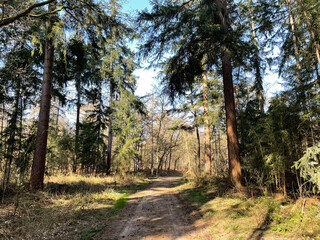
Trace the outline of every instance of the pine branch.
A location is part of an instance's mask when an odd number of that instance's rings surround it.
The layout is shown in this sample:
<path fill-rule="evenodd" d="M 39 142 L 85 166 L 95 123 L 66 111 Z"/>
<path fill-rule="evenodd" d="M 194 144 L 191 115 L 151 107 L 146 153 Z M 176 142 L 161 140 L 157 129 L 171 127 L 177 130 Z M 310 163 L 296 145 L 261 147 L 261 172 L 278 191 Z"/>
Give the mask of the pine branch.
<path fill-rule="evenodd" d="M 42 13 L 44 14 L 32 15 L 31 14 L 28 16 L 32 17 L 36 17 L 36 18 L 45 16 L 49 15 L 54 14 L 59 11 L 60 11 L 65 7 L 63 6 L 60 7 L 50 12 Z"/>
<path fill-rule="evenodd" d="M 54 1 L 55 0 L 49 0 L 47 1 L 46 1 L 32 5 L 30 7 L 14 16 L 9 17 L 1 20 L 0 23 L 0 27 L 2 27 L 11 23 L 12 23 L 17 20 L 21 18 L 29 15 L 32 10 L 38 7 L 40 7 L 48 4 Z"/>

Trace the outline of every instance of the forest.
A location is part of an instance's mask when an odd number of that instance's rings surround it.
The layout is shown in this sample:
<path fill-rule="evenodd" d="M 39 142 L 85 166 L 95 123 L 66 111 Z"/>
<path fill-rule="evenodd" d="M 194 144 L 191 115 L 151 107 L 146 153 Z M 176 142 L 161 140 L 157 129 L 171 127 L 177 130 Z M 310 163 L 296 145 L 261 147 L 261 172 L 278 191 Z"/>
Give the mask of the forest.
<path fill-rule="evenodd" d="M 134 12 L 126 11 L 124 6 L 141 0 L 0 0 L 0 7 L 0 202 L 0 239 L 157 239 L 167 234 L 165 239 L 263 239 L 314 239 L 320 239 L 320 1 L 313 0 L 150 0 L 148 5 Z M 155 204 L 148 202 L 151 195 L 159 197 L 159 213 L 144 213 L 150 218 L 169 210 L 172 231 L 164 231 L 169 227 L 160 221 L 158 233 L 146 220 L 147 233 L 137 231 L 134 216 L 122 231 L 110 230 L 107 225 L 122 225 L 115 220 L 129 218 L 125 213 L 130 208 Z M 139 83 L 144 77 L 135 75 L 138 69 L 157 69 L 157 84 L 142 96 L 136 94 Z M 190 214 L 176 208 L 180 203 L 194 213 L 185 224 L 182 216 Z M 218 216 L 223 216 L 219 231 L 211 229 Z M 200 235 L 198 221 L 204 221 L 206 228 Z M 172 197 L 168 192 L 161 193 L 161 186 L 175 192 Z M 50 216 L 57 224 L 51 226 L 45 216 Z M 136 204 L 133 200 L 137 193 L 141 202 Z M 160 189 L 158 195 L 149 193 L 156 188 Z M 145 196 L 138 195 L 149 189 Z"/>

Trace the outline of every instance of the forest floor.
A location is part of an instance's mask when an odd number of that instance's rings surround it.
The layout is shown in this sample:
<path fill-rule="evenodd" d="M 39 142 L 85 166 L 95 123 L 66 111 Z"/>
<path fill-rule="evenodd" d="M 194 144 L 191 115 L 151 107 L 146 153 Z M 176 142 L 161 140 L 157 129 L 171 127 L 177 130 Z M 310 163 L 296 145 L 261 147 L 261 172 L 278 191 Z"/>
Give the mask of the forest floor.
<path fill-rule="evenodd" d="M 104 232 L 100 233 L 97 239 L 143 239 L 147 240 L 168 239 L 186 239 L 189 233 L 196 230 L 196 227 L 193 225 L 199 216 L 193 213 L 186 203 L 180 199 L 179 192 L 175 190 L 175 187 L 179 178 L 175 177 L 166 177 L 153 180 L 146 189 L 130 196 L 128 202 L 119 215 L 115 220 L 109 223 Z"/>
<path fill-rule="evenodd" d="M 316 198 L 292 199 L 266 193 L 249 197 L 238 193 L 229 187 L 220 179 L 201 182 L 196 180 L 188 181 L 180 177 L 167 177 L 148 179 L 131 176 L 97 178 L 93 177 L 73 176 L 60 176 L 47 179 L 45 191 L 34 193 L 23 191 L 8 196 L 0 208 L 0 239 L 71 239 L 84 240 L 107 239 L 111 240 L 120 239 L 133 240 L 137 239 L 150 240 L 167 239 L 184 240 L 201 240 L 228 239 L 232 240 L 259 239 L 320 239 L 320 201 Z"/>
<path fill-rule="evenodd" d="M 316 198 L 307 200 L 303 214 L 301 210 L 302 201 L 294 201 L 277 196 L 247 197 L 219 184 L 205 188 L 195 186 L 193 182 L 188 182 L 176 177 L 164 177 L 152 181 L 145 190 L 136 193 L 130 196 L 126 205 L 114 219 L 107 224 L 105 229 L 97 234 L 95 239 L 107 239 L 111 240 L 122 239 L 135 240 L 139 239 L 148 240 L 168 239 L 181 240 L 204 240 L 227 239 L 234 240 L 257 239 L 320 239 L 320 202 Z"/>

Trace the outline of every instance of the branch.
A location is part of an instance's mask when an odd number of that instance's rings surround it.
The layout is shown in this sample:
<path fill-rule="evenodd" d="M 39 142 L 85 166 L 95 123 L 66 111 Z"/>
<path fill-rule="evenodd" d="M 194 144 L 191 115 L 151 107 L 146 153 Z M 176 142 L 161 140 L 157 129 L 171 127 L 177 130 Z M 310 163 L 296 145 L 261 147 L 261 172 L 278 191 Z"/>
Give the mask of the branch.
<path fill-rule="evenodd" d="M 33 17 L 37 17 L 35 18 L 40 17 L 42 17 L 48 15 L 50 15 L 62 10 L 64 7 L 65 6 L 63 6 L 59 7 L 59 8 L 54 10 L 50 12 L 45 13 L 36 15 L 31 14 L 28 16 Z"/>
<path fill-rule="evenodd" d="M 17 20 L 28 15 L 32 10 L 38 7 L 40 7 L 48 4 L 54 1 L 55 0 L 48 0 L 43 2 L 35 4 L 31 6 L 25 10 L 17 14 L 17 15 L 6 18 L 0 21 L 0 27 L 2 27 L 11 23 L 12 23 Z"/>

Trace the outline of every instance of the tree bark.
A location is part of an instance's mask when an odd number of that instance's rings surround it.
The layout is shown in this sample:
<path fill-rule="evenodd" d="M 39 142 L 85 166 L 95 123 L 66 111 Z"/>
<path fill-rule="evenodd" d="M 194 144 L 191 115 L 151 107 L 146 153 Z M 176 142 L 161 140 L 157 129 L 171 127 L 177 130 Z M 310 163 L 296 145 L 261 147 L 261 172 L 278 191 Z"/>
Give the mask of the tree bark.
<path fill-rule="evenodd" d="M 51 94 L 52 82 L 53 74 L 54 52 L 54 40 L 53 33 L 52 29 L 55 22 L 55 15 L 51 15 L 49 18 L 49 24 L 46 36 L 45 58 L 44 63 L 44 70 L 43 77 L 41 98 L 40 107 L 39 118 L 35 149 L 32 167 L 30 181 L 30 188 L 34 190 L 43 189 L 43 183 L 45 167 L 47 146 L 47 142 L 49 121 Z M 49 4 L 49 11 L 54 11 L 56 8 L 56 0 Z"/>
<path fill-rule="evenodd" d="M 151 110 L 151 162 L 150 171 L 151 175 L 153 175 L 154 167 L 154 145 L 153 147 L 154 141 L 154 128 L 153 130 L 154 126 L 154 94 L 152 94 L 152 101 L 151 105 L 152 103 Z"/>
<path fill-rule="evenodd" d="M 220 16 L 222 27 L 222 33 L 224 36 L 223 40 L 221 41 L 222 67 L 223 83 L 225 104 L 226 118 L 226 127 L 228 151 L 229 171 L 229 179 L 232 184 L 238 188 L 242 188 L 241 177 L 240 152 L 238 139 L 237 128 L 236 115 L 233 85 L 232 67 L 231 60 L 231 52 L 229 48 L 229 44 L 226 39 L 229 33 L 229 26 L 228 15 L 227 11 L 226 0 L 220 0 Z"/>
<path fill-rule="evenodd" d="M 109 107 L 111 111 L 111 115 L 109 116 L 108 133 L 108 151 L 107 158 L 106 173 L 109 174 L 110 174 L 111 167 L 112 151 L 113 134 L 112 125 L 112 114 L 113 104 L 114 86 L 114 81 L 113 76 L 110 77 L 109 97 Z M 110 66 L 110 70 L 112 71 L 112 75 L 113 74 L 112 68 L 113 70 L 113 64 L 111 61 Z"/>
<path fill-rule="evenodd" d="M 239 90 L 239 86 L 240 70 L 240 65 L 238 68 L 237 80 L 236 85 L 236 99 L 235 101 L 237 102 L 235 102 L 238 114 L 239 117 L 241 112 L 240 101 Z"/>
<path fill-rule="evenodd" d="M 204 123 L 205 143 L 205 173 L 207 174 L 211 174 L 211 146 L 210 139 L 209 112 L 208 94 L 207 79 L 206 66 L 204 65 L 203 81 L 203 92 L 204 112 L 203 114 L 204 118 Z"/>
<path fill-rule="evenodd" d="M 300 87 L 302 84 L 302 75 L 301 70 L 302 72 L 302 67 L 300 62 L 299 55 L 298 41 L 297 39 L 295 27 L 293 15 L 292 13 L 291 2 L 292 1 L 288 0 L 287 1 L 289 16 L 290 30 L 292 34 L 292 38 L 294 50 L 294 53 L 296 62 L 296 66 L 298 73 L 298 80 Z"/>
<path fill-rule="evenodd" d="M 255 85 L 256 96 L 258 100 L 259 104 L 259 110 L 262 114 L 264 111 L 264 102 L 263 89 L 263 85 L 261 73 L 260 64 L 259 53 L 258 44 L 255 27 L 255 23 L 253 17 L 253 13 L 250 14 L 252 14 L 251 19 L 251 24 L 252 36 L 254 48 L 254 64 L 255 72 L 256 76 L 254 85 Z M 250 3 L 251 5 L 251 0 Z"/>
<path fill-rule="evenodd" d="M 313 28 L 311 21 L 305 9 L 304 5 L 303 0 L 299 0 L 301 7 L 303 11 L 303 13 L 307 22 L 308 27 L 311 35 L 314 46 L 317 59 L 319 66 L 320 64 L 320 47 L 318 41 L 317 43 L 316 35 Z"/>
<path fill-rule="evenodd" d="M 198 122 L 197 117 L 197 112 L 194 106 L 193 100 L 193 96 L 192 91 L 191 89 L 190 97 L 190 101 L 194 117 L 195 121 L 195 131 L 197 139 L 197 158 L 198 168 L 200 172 L 201 162 L 201 146 L 199 130 Z"/>
<path fill-rule="evenodd" d="M 81 101 L 81 87 L 80 78 L 80 74 L 79 72 L 76 81 L 77 100 L 77 104 L 76 121 L 76 126 L 75 145 L 75 152 L 73 166 L 73 170 L 72 168 L 73 173 L 76 173 L 78 161 L 79 143 L 79 138 L 80 120 Z"/>

